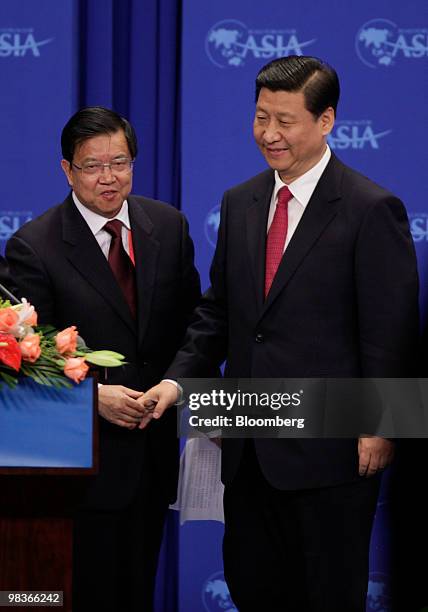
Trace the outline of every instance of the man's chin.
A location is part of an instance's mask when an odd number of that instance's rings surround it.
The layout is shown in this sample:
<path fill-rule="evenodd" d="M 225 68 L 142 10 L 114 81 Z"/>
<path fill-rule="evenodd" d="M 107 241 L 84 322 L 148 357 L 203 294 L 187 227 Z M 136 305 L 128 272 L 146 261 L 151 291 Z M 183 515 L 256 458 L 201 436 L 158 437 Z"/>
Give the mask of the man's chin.
<path fill-rule="evenodd" d="M 271 169 L 276 171 L 278 172 L 280 176 L 287 176 L 290 172 L 291 168 L 289 164 L 280 163 L 277 160 L 267 159 L 266 160 Z"/>
<path fill-rule="evenodd" d="M 116 198 L 116 200 L 112 202 L 104 202 L 106 201 L 97 202 L 91 207 L 87 207 L 97 214 L 107 218 L 113 218 L 121 210 L 123 203 L 123 199 Z"/>

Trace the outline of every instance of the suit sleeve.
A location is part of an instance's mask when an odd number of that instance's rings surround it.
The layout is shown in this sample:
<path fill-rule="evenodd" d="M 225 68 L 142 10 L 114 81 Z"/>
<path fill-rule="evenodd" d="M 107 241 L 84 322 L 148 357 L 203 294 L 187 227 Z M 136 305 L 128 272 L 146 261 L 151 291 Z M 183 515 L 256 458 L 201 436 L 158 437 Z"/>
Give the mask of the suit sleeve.
<path fill-rule="evenodd" d="M 419 325 L 418 302 L 418 280 L 416 258 L 405 209 L 401 201 L 391 195 L 376 203 L 368 209 L 358 235 L 355 254 L 355 271 L 362 375 L 366 377 L 398 377 L 412 375 L 417 352 L 417 344 Z"/>
<path fill-rule="evenodd" d="M 14 235 L 8 242 L 6 248 L 6 256 L 9 266 L 10 273 L 13 283 L 17 290 L 18 297 L 25 297 L 35 308 L 38 314 L 38 320 L 39 324 L 55 323 L 55 311 L 53 291 L 50 279 L 41 259 L 32 247 L 21 237 Z"/>
<path fill-rule="evenodd" d="M 175 358 L 164 377 L 174 379 L 188 377 L 210 377 L 218 374 L 218 369 L 225 359 L 227 350 L 227 302 L 226 279 L 226 242 L 227 194 L 225 194 L 222 204 L 220 222 L 216 249 L 210 271 L 211 286 L 202 297 L 197 308 L 193 314 L 182 345 Z"/>

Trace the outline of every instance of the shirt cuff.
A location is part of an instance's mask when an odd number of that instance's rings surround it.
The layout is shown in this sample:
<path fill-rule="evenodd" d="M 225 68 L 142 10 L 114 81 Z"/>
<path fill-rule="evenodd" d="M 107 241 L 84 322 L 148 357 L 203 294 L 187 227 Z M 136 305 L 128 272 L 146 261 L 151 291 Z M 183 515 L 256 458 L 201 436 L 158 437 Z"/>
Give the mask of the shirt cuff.
<path fill-rule="evenodd" d="M 167 382 L 174 385 L 177 389 L 178 393 L 178 398 L 174 405 L 180 406 L 181 405 L 185 403 L 183 388 L 179 384 L 176 380 L 170 379 L 164 379 L 160 382 Z"/>

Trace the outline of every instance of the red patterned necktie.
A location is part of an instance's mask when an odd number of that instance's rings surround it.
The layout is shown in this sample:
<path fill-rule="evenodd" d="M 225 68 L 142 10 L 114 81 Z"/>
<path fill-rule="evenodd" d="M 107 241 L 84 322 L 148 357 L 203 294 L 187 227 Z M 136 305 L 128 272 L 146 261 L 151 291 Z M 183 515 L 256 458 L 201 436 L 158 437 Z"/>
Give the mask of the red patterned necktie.
<path fill-rule="evenodd" d="M 264 295 L 266 299 L 284 252 L 284 248 L 288 227 L 288 206 L 289 200 L 293 197 L 287 186 L 283 186 L 279 191 L 275 214 L 268 232 L 266 247 L 265 282 Z"/>
<path fill-rule="evenodd" d="M 130 258 L 123 247 L 122 238 L 122 229 L 123 225 L 120 220 L 116 219 L 105 223 L 103 229 L 109 233 L 112 237 L 108 255 L 108 261 L 114 275 L 125 297 L 134 318 L 136 317 L 136 289 L 135 268 Z"/>

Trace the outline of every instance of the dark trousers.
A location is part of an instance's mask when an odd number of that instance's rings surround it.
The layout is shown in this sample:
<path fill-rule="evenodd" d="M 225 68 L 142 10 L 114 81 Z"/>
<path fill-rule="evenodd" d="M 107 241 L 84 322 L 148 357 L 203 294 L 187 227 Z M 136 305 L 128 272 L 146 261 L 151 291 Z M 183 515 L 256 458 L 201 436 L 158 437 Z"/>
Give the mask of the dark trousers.
<path fill-rule="evenodd" d="M 154 483 L 150 486 L 145 483 L 130 506 L 122 510 L 111 512 L 81 511 L 75 516 L 73 540 L 73 612 L 152 612 L 155 580 L 164 522 L 168 506 L 168 499 L 159 492 L 159 486 Z"/>
<path fill-rule="evenodd" d="M 233 482 L 225 488 L 224 500 L 225 520 L 225 533 L 223 547 L 225 577 L 233 600 L 240 612 L 253 612 L 267 610 L 275 612 L 365 612 L 367 591 L 370 536 L 380 484 L 380 477 L 364 479 L 334 487 L 296 491 L 283 491 L 273 488 L 262 475 L 255 453 L 253 444 L 249 441 L 238 473 Z"/>

